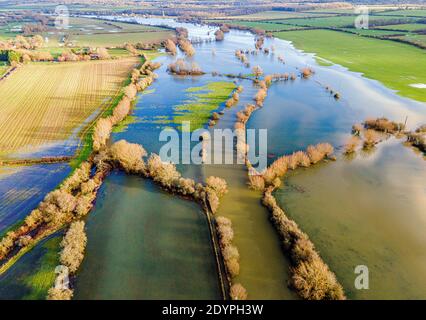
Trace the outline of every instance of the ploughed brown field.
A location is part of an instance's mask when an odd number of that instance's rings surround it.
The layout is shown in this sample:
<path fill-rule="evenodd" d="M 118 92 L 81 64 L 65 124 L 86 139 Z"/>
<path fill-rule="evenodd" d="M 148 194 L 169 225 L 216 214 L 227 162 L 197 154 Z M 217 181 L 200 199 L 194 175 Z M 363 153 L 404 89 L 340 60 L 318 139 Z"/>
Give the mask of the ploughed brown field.
<path fill-rule="evenodd" d="M 76 128 L 94 112 L 99 108 L 107 107 L 115 95 L 120 91 L 121 85 L 138 61 L 136 57 L 129 57 L 124 59 L 98 61 L 55 63 L 37 63 L 26 65 L 20 68 L 7 78 L 0 81 L 0 158 L 18 152 L 25 152 L 34 151 L 44 144 L 67 139 Z"/>

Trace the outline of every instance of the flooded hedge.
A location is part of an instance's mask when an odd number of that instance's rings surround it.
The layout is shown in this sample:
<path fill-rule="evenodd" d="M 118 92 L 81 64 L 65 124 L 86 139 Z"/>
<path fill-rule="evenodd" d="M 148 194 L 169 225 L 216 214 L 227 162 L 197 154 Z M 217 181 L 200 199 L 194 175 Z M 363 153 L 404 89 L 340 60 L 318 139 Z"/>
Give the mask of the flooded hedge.
<path fill-rule="evenodd" d="M 247 298 L 247 294 L 246 289 L 242 285 L 238 283 L 234 283 L 233 280 L 239 273 L 240 268 L 239 261 L 239 253 L 237 248 L 233 244 L 234 232 L 232 228 L 232 223 L 230 219 L 221 216 L 216 218 L 216 230 L 218 234 L 221 252 L 224 260 L 225 266 L 228 276 L 228 280 L 230 284 L 230 297 L 234 300 L 244 300 Z"/>
<path fill-rule="evenodd" d="M 335 275 L 328 267 L 317 253 L 313 244 L 307 235 L 301 231 L 296 223 L 288 218 L 282 209 L 277 205 L 276 200 L 272 194 L 273 188 L 268 188 L 265 192 L 262 201 L 263 205 L 268 208 L 271 214 L 271 219 L 279 234 L 282 239 L 282 244 L 285 251 L 289 257 L 293 266 L 290 269 L 291 277 L 290 284 L 303 299 L 314 300 L 341 300 L 346 299 L 343 289 L 337 280 Z"/>

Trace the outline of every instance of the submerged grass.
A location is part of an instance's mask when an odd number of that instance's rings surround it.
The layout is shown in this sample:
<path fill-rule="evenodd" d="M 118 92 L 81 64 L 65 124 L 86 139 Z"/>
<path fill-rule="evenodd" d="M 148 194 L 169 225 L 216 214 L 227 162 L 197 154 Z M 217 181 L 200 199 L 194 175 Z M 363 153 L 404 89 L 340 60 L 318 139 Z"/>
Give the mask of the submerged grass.
<path fill-rule="evenodd" d="M 25 278 L 24 283 L 31 289 L 31 293 L 24 297 L 26 299 L 45 299 L 48 289 L 53 285 L 56 276 L 54 271 L 56 266 L 60 264 L 59 259 L 58 250 L 62 237 L 60 236 L 56 236 L 46 242 L 42 246 L 43 250 L 45 250 L 45 254 L 40 258 L 38 269 L 36 273 L 30 275 L 29 277 Z"/>
<path fill-rule="evenodd" d="M 186 91 L 190 94 L 190 99 L 186 101 L 186 103 L 175 107 L 175 113 L 172 122 L 182 129 L 182 121 L 189 121 L 191 125 L 191 131 L 201 128 L 208 122 L 212 112 L 218 109 L 229 97 L 236 87 L 236 85 L 232 82 L 221 81 L 219 82 L 211 82 L 204 86 L 188 88 Z"/>

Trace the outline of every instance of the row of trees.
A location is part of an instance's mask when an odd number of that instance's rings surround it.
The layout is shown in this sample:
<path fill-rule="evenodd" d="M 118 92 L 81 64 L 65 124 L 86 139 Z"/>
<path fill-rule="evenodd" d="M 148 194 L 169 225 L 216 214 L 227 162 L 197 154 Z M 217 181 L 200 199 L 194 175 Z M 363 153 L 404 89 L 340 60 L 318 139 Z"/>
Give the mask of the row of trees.
<path fill-rule="evenodd" d="M 229 99 L 225 102 L 225 106 L 228 108 L 230 108 L 236 104 L 239 100 L 240 99 L 239 95 L 243 90 L 243 86 L 241 85 L 237 87 L 237 88 Z"/>
<path fill-rule="evenodd" d="M 235 283 L 233 285 L 233 279 L 239 275 L 240 266 L 239 263 L 239 254 L 238 250 L 235 245 L 233 245 L 234 232 L 232 228 L 232 223 L 230 219 L 220 216 L 215 219 L 216 225 L 216 230 L 218 234 L 219 238 L 220 247 L 222 255 L 225 265 L 228 276 L 228 280 L 231 285 L 230 295 L 233 300 L 247 300 L 247 292 L 241 284 Z"/>
<path fill-rule="evenodd" d="M 352 134 L 344 146 L 344 153 L 349 155 L 355 153 L 359 145 L 362 143 L 364 149 L 369 150 L 382 140 L 380 139 L 389 135 L 394 135 L 399 136 L 406 135 L 407 142 L 421 151 L 425 152 L 426 148 L 426 125 L 422 125 L 414 131 L 405 131 L 405 124 L 392 121 L 382 117 L 376 119 L 372 118 L 365 120 L 363 124 L 355 124 L 352 128 Z"/>
<path fill-rule="evenodd" d="M 224 39 L 224 32 L 220 29 L 219 29 L 214 33 L 216 41 L 223 41 Z"/>
<path fill-rule="evenodd" d="M 107 163 L 112 166 L 120 169 L 132 174 L 137 174 L 151 179 L 157 183 L 164 189 L 170 192 L 193 200 L 205 205 L 210 209 L 212 213 L 216 213 L 220 203 L 220 198 L 224 196 L 228 191 L 226 181 L 218 177 L 211 176 L 206 179 L 206 184 L 196 183 L 193 179 L 183 178 L 174 164 L 165 162 L 156 154 L 152 153 L 145 163 L 144 158 L 148 155 L 141 145 L 130 143 L 124 140 L 120 140 L 107 149 L 100 152 L 94 161 L 97 166 Z"/>
<path fill-rule="evenodd" d="M 335 274 L 331 271 L 316 251 L 314 245 L 310 240 L 307 234 L 302 231 L 294 221 L 289 219 L 284 212 L 278 205 L 272 193 L 273 187 L 269 187 L 265 192 L 262 201 L 263 205 L 268 208 L 271 214 L 271 219 L 282 240 L 282 246 L 290 259 L 292 266 L 290 270 L 291 277 L 290 284 L 303 299 L 314 300 L 342 300 L 346 299 L 343 289 L 336 278 Z"/>
<path fill-rule="evenodd" d="M 204 73 L 196 62 L 188 62 L 183 59 L 177 59 L 176 61 L 170 64 L 169 65 L 167 70 L 171 73 L 177 75 L 192 75 L 194 76 L 203 75 Z"/>
<path fill-rule="evenodd" d="M 91 210 L 93 201 L 96 197 L 97 191 L 105 176 L 105 171 L 99 169 L 92 177 L 90 176 L 92 166 L 90 162 L 84 162 L 75 170 L 73 174 L 64 181 L 59 188 L 47 194 L 39 206 L 28 215 L 21 226 L 14 230 L 7 233 L 0 242 L 0 260 L 11 258 L 11 254 L 15 254 L 20 250 L 14 250 L 16 247 L 21 249 L 53 233 L 61 228 L 66 224 L 74 220 L 79 219 L 87 214 Z M 21 241 L 23 236 L 25 241 Z"/>
<path fill-rule="evenodd" d="M 242 50 L 236 50 L 235 52 L 235 56 L 243 63 L 246 68 L 250 67 L 250 64 L 246 55 Z"/>
<path fill-rule="evenodd" d="M 176 45 L 174 41 L 170 39 L 167 39 L 164 44 L 164 45 L 166 52 L 167 52 L 172 55 L 176 55 L 177 53 L 177 49 Z"/>
<path fill-rule="evenodd" d="M 135 68 L 132 72 L 131 79 L 131 83 L 123 89 L 123 97 L 114 109 L 112 115 L 105 118 L 99 119 L 94 128 L 92 138 L 94 151 L 98 151 L 105 147 L 112 131 L 113 126 L 123 120 L 128 114 L 131 108 L 131 102 L 135 99 L 137 92 L 143 90 L 153 82 L 155 77 L 153 71 L 161 65 L 147 61 L 140 67 L 139 71 Z M 142 75 L 145 76 L 138 82 L 138 77 Z"/>
<path fill-rule="evenodd" d="M 84 258 L 84 253 L 87 242 L 87 237 L 84 229 L 86 224 L 82 221 L 74 221 L 70 226 L 61 243 L 62 250 L 60 256 L 61 267 L 65 267 L 69 274 L 75 274 Z M 68 285 L 61 283 L 64 276 L 65 275 L 60 271 L 55 282 L 55 286 L 49 289 L 47 300 L 70 300 L 73 295 L 73 290 Z"/>
<path fill-rule="evenodd" d="M 195 50 L 191 43 L 188 39 L 184 38 L 178 38 L 178 45 L 181 50 L 188 56 L 191 57 L 195 54 Z"/>
<path fill-rule="evenodd" d="M 44 40 L 42 36 L 38 35 L 36 35 L 32 37 L 25 37 L 21 35 L 18 35 L 14 38 L 10 39 L 6 41 L 0 41 L 0 49 L 6 50 L 11 49 L 21 49 L 34 50 L 43 47 L 44 43 Z"/>
<path fill-rule="evenodd" d="M 291 154 L 282 156 L 277 159 L 261 174 L 260 174 L 251 169 L 249 176 L 249 185 L 251 189 L 263 191 L 266 187 L 272 186 L 275 188 L 279 187 L 281 183 L 281 179 L 286 174 L 288 170 L 293 170 L 299 167 L 308 167 L 321 161 L 326 158 L 333 159 L 332 153 L 333 155 L 334 148 L 328 143 L 318 143 L 320 144 L 308 146 L 306 152 L 302 151 L 298 151 Z"/>

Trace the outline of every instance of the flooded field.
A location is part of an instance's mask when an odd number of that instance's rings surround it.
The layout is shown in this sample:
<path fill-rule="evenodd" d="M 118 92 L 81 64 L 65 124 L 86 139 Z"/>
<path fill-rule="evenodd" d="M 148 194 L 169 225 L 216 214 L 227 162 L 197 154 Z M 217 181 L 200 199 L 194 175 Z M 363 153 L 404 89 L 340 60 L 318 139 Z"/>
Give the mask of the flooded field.
<path fill-rule="evenodd" d="M 207 221 L 197 204 L 174 197 L 162 191 L 151 182 L 137 177 L 131 177 L 115 172 L 104 184 L 98 198 L 96 207 L 87 219 L 88 248 L 86 256 L 77 279 L 75 294 L 77 299 L 220 299 L 216 268 L 212 256 Z"/>
<path fill-rule="evenodd" d="M 383 143 L 373 153 L 361 155 L 354 159 L 343 159 L 292 173 L 285 181 L 285 186 L 276 192 L 277 199 L 288 215 L 297 222 L 302 229 L 309 234 L 322 256 L 342 283 L 349 298 L 354 299 L 424 299 L 426 295 L 424 289 L 426 285 L 426 236 L 424 232 L 426 225 L 426 191 L 425 186 L 426 176 L 425 163 L 421 156 L 403 145 L 398 141 L 391 140 Z M 354 281 L 356 276 L 354 272 L 356 265 L 366 265 L 369 269 L 369 290 L 355 290 Z"/>
<path fill-rule="evenodd" d="M 300 73 L 301 68 L 310 67 L 316 71 L 312 78 L 272 83 L 263 107 L 254 112 L 247 124 L 247 129 L 268 129 L 268 161 L 319 142 L 329 142 L 335 147 L 338 158 L 336 162 L 319 164 L 305 170 L 297 170 L 284 179 L 284 186 L 276 192 L 278 202 L 309 236 L 317 247 L 323 259 L 335 273 L 350 299 L 383 298 L 426 298 L 422 289 L 426 284 L 426 251 L 424 229 L 426 222 L 425 163 L 421 156 L 393 139 L 384 142 L 371 154 L 362 153 L 352 160 L 340 156 L 341 147 L 349 136 L 352 125 L 371 117 L 385 116 L 394 121 L 406 122 L 410 129 L 426 121 L 426 108 L 424 104 L 400 97 L 377 82 L 366 79 L 339 66 L 326 67 L 317 65 L 314 58 L 295 49 L 289 42 L 277 39 L 265 39 L 265 47 L 275 46 L 275 52 L 248 56 L 251 67 L 259 65 L 265 73 Z M 114 172 L 102 186 L 94 209 L 87 218 L 88 243 L 85 258 L 75 280 L 75 299 L 221 299 L 218 276 L 206 218 L 197 204 L 167 194 L 149 180 Z M 235 56 L 236 49 L 253 49 L 254 36 L 248 32 L 230 31 L 221 42 L 206 42 L 195 45 L 196 53 L 189 61 L 197 62 L 206 75 L 199 77 L 179 77 L 170 75 L 165 69 L 175 59 L 164 54 L 155 60 L 163 64 L 156 72 L 159 77 L 144 93 L 140 94 L 130 117 L 113 133 L 111 143 L 122 139 L 143 145 L 148 152 L 159 152 L 165 142 L 158 139 L 162 129 L 179 129 L 181 123 L 175 119 L 193 97 L 194 89 L 220 82 L 229 82 L 244 86 L 239 103 L 231 109 L 225 109 L 222 103 L 216 111 L 225 111 L 215 128 L 232 129 L 236 120 L 236 113 L 251 102 L 258 88 L 251 81 L 226 77 L 225 73 L 249 77 L 253 70 L 245 67 Z M 267 211 L 260 203 L 261 194 L 247 188 L 247 169 L 241 165 L 181 165 L 177 167 L 183 175 L 201 181 L 211 174 L 226 179 L 230 191 L 222 199 L 218 214 L 232 219 L 235 236 L 234 242 L 240 253 L 240 273 L 236 280 L 246 287 L 250 299 L 298 299 L 288 287 L 289 265 Z M 36 166 L 9 175 L 23 181 L 28 190 L 12 197 L 6 195 L 13 178 L 0 178 L 0 190 L 5 190 L 0 207 L 0 232 L 18 222 L 66 175 L 68 169 L 59 166 L 60 174 L 56 174 L 52 164 L 43 176 L 55 175 L 48 184 L 36 179 Z M 138 23 L 186 27 L 192 39 L 212 39 L 215 28 L 160 19 L 135 18 Z M 355 265 L 367 265 L 370 270 L 370 290 L 360 291 L 353 288 Z M 10 287 L 14 297 L 25 297 L 22 289 Z M 337 101 L 325 88 L 330 87 L 342 94 Z M 15 264 L 22 269 L 28 258 L 28 253 Z M 285 55 L 285 64 L 277 60 L 278 55 Z M 0 277 L 0 286 L 11 281 Z M 112 19 L 124 20 L 133 18 L 108 17 Z M 181 146 L 180 151 L 186 151 L 188 146 Z"/>

